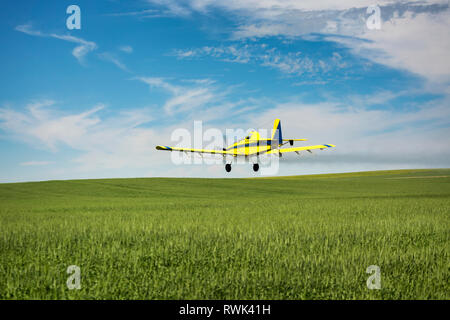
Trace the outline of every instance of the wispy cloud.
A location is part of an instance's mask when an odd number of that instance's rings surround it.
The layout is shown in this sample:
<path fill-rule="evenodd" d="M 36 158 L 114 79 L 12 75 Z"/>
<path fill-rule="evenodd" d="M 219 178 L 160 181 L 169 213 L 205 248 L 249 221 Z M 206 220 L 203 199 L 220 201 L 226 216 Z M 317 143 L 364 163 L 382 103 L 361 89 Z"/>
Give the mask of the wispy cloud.
<path fill-rule="evenodd" d="M 374 32 L 367 30 L 360 36 L 370 41 L 361 41 L 357 39 L 328 36 L 328 39 L 341 43 L 353 49 L 356 54 L 361 55 L 373 61 L 393 67 L 410 71 L 433 81 L 450 84 L 450 59 L 447 58 L 450 51 L 450 39 L 448 36 L 448 30 L 450 30 L 450 9 L 429 13 L 422 13 L 414 14 L 410 10 L 383 23 L 381 29 Z"/>
<path fill-rule="evenodd" d="M 311 75 L 319 73 L 326 73 L 333 70 L 345 68 L 346 64 L 339 53 L 334 52 L 327 58 L 320 59 L 310 56 L 298 51 L 292 52 L 283 52 L 275 47 L 271 47 L 266 44 L 246 44 L 236 43 L 231 45 L 215 47 L 206 46 L 201 48 L 196 48 L 181 50 L 175 50 L 172 54 L 180 59 L 193 59 L 205 57 L 211 57 L 226 62 L 246 64 L 247 63 L 256 63 L 262 66 L 276 69 L 285 74 L 299 76 L 306 73 Z"/>
<path fill-rule="evenodd" d="M 162 108 L 167 115 L 172 115 L 182 113 L 197 113 L 200 109 L 207 113 L 214 109 L 214 107 L 219 105 L 224 102 L 224 99 L 229 92 L 230 89 L 225 90 L 215 87 L 210 79 L 195 79 L 184 81 L 185 85 L 175 84 L 166 79 L 153 77 L 136 77 L 135 80 L 138 80 L 147 84 L 152 88 L 160 88 L 168 92 L 170 96 L 164 104 Z"/>
<path fill-rule="evenodd" d="M 36 139 L 47 148 L 56 152 L 59 142 L 74 147 L 88 129 L 88 128 L 99 123 L 100 119 L 94 115 L 105 107 L 100 104 L 89 110 L 79 114 L 58 117 L 50 108 L 56 104 L 52 101 L 46 100 L 45 101 L 28 104 L 26 107 L 27 112 L 21 112 L 7 108 L 1 108 L 0 111 L 1 128 L 15 135 Z"/>
<path fill-rule="evenodd" d="M 182 7 L 184 12 L 191 12 L 209 13 L 215 9 L 219 9 L 243 15 L 248 15 L 252 14 L 268 18 L 276 19 L 279 15 L 288 11 L 303 11 L 308 12 L 315 11 L 338 10 L 347 10 L 367 7 L 374 4 L 372 0 L 346 0 L 342 1 L 326 0 L 319 1 L 313 0 L 305 0 L 301 1 L 293 0 L 240 1 L 220 0 L 186 0 L 182 1 L 176 0 L 147 0 L 147 2 L 167 8 L 176 7 Z M 428 4 L 446 4 L 447 0 L 412 0 L 406 1 L 384 0 L 379 0 L 377 5 L 384 6 L 398 3 L 401 5 L 409 4 L 410 6 Z"/>
<path fill-rule="evenodd" d="M 166 1 L 154 0 L 149 2 L 153 5 L 157 5 L 158 9 L 155 8 L 130 11 L 117 12 L 113 13 L 107 13 L 106 16 L 121 17 L 136 17 L 139 19 L 160 18 L 175 17 L 187 17 L 191 15 L 192 11 L 186 7 L 182 4 L 175 1 Z"/>
<path fill-rule="evenodd" d="M 84 57 L 90 52 L 98 48 L 95 42 L 85 40 L 81 38 L 69 35 L 47 34 L 40 31 L 32 28 L 31 24 L 26 24 L 24 25 L 20 25 L 15 28 L 15 30 L 19 31 L 32 36 L 49 37 L 58 39 L 78 44 L 72 51 L 72 55 L 82 64 L 84 63 Z"/>
<path fill-rule="evenodd" d="M 303 81 L 297 82 L 292 85 L 296 86 L 313 85 L 324 85 L 328 83 L 328 81 L 324 80 L 312 80 L 308 81 Z"/>
<path fill-rule="evenodd" d="M 14 29 L 16 30 L 24 33 L 29 35 L 38 36 L 46 36 L 46 35 L 42 33 L 38 30 L 34 30 L 31 25 L 32 24 L 27 24 L 23 25 L 19 25 Z"/>
<path fill-rule="evenodd" d="M 148 2 L 162 10 L 169 11 L 181 17 L 189 16 L 195 13 L 207 15 L 213 15 L 216 10 L 226 14 L 237 22 L 237 27 L 231 31 L 233 38 L 261 37 L 278 35 L 285 36 L 297 36 L 317 32 L 334 33 L 338 34 L 355 35 L 364 32 L 367 15 L 366 8 L 375 4 L 383 8 L 383 20 L 388 20 L 394 15 L 409 10 L 417 13 L 427 11 L 432 12 L 448 6 L 448 0 L 412 0 L 406 1 L 380 0 L 375 3 L 371 0 L 349 0 L 341 1 L 327 0 L 323 1 L 309 0 L 298 1 L 292 0 L 240 1 L 218 0 L 188 0 L 184 1 L 170 0 L 148 0 Z"/>
<path fill-rule="evenodd" d="M 227 46 L 215 47 L 206 46 L 201 48 L 183 49 L 174 50 L 173 55 L 180 59 L 186 59 L 197 58 L 206 56 L 210 56 L 219 59 L 223 61 L 241 63 L 248 63 L 253 55 L 252 51 L 254 51 L 254 47 L 249 47 L 249 45 L 242 45 L 238 44 L 236 45 L 231 45 Z"/>
<path fill-rule="evenodd" d="M 420 0 L 400 1 L 382 0 L 375 3 L 381 8 L 381 30 L 369 30 L 366 25 L 368 17 L 367 8 L 375 4 L 372 0 L 324 1 L 307 0 L 303 1 L 283 1 L 279 0 L 257 1 L 209 1 L 186 0 L 180 3 L 172 0 L 167 1 L 148 1 L 160 7 L 169 7 L 175 4 L 183 7 L 185 11 L 210 16 L 219 11 L 235 21 L 235 27 L 229 29 L 230 39 L 241 40 L 278 36 L 287 38 L 306 37 L 315 33 L 328 35 L 327 40 L 337 42 L 351 48 L 353 52 L 375 62 L 385 64 L 394 68 L 408 70 L 436 83 L 443 84 L 446 91 L 450 80 L 450 60 L 447 58 L 450 46 L 450 39 L 447 35 L 449 30 L 450 12 L 448 0 Z M 197 50 L 185 50 L 177 53 L 180 58 L 189 58 L 198 54 Z M 266 65 L 274 65 L 283 69 L 294 70 L 281 63 L 268 61 Z M 241 54 L 235 57 L 235 62 L 245 62 L 247 57 Z M 288 65 L 298 66 L 297 61 Z"/>
<path fill-rule="evenodd" d="M 109 16 L 115 16 L 119 17 L 124 16 L 148 16 L 150 15 L 151 16 L 159 13 L 159 11 L 155 9 L 142 9 L 144 10 L 132 11 L 119 12 L 113 13 L 108 13 L 104 15 Z"/>
<path fill-rule="evenodd" d="M 22 166 L 44 166 L 49 165 L 55 163 L 52 161 L 26 161 L 28 162 L 23 162 L 19 164 Z"/>
<path fill-rule="evenodd" d="M 97 47 L 96 43 L 89 41 L 84 40 L 84 39 L 68 35 L 63 35 L 51 34 L 50 36 L 55 38 L 74 43 L 79 44 L 79 45 L 74 48 L 72 52 L 73 56 L 81 63 L 82 63 L 85 55 L 92 51 L 96 49 Z"/>
<path fill-rule="evenodd" d="M 129 45 L 123 45 L 125 46 L 121 46 L 120 45 L 119 50 L 129 54 L 133 52 L 133 47 L 132 47 Z"/>
<path fill-rule="evenodd" d="M 131 71 L 126 67 L 126 65 L 120 61 L 118 57 L 111 53 L 107 52 L 103 52 L 98 55 L 100 58 L 106 61 L 108 61 L 112 63 L 124 71 L 129 72 Z"/>
<path fill-rule="evenodd" d="M 159 6 L 159 11 L 161 16 L 162 15 L 172 17 L 186 17 L 191 15 L 193 11 L 189 6 L 182 2 L 169 0 L 170 1 L 160 0 L 147 0 L 147 2 Z"/>
<path fill-rule="evenodd" d="M 80 156 L 74 157 L 72 165 L 78 165 L 80 170 L 98 170 L 108 168 L 122 168 L 129 165 L 139 167 L 148 166 L 148 162 L 152 157 L 152 151 L 156 142 L 154 137 L 159 137 L 158 131 L 140 126 L 153 120 L 151 111 L 146 109 L 121 111 L 116 113 L 114 117 L 106 118 L 99 113 L 106 107 L 102 103 L 82 112 L 64 112 L 62 108 L 57 108 L 55 103 L 50 100 L 28 104 L 23 111 L 14 110 L 7 108 L 0 108 L 0 129 L 15 140 L 26 142 L 36 148 L 43 150 L 48 150 L 53 153 L 58 153 L 67 148 L 80 152 Z M 25 166 L 33 166 L 51 164 L 38 161 L 29 161 L 21 164 Z"/>

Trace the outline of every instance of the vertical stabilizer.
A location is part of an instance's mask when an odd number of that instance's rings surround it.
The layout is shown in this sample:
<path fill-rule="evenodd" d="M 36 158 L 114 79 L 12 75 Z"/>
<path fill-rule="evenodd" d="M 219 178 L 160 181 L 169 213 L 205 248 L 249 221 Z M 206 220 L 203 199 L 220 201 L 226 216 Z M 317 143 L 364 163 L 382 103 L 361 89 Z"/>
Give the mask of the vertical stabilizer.
<path fill-rule="evenodd" d="M 278 141 L 278 144 L 281 145 L 282 143 L 282 136 L 281 123 L 280 119 L 275 119 L 274 124 L 272 131 L 272 140 Z"/>

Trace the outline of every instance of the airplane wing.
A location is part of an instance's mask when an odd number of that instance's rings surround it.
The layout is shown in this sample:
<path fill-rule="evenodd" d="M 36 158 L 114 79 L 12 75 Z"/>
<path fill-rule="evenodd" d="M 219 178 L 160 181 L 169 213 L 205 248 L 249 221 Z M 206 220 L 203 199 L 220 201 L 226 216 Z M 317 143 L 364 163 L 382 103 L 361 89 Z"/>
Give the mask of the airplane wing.
<path fill-rule="evenodd" d="M 321 145 L 307 146 L 299 147 L 287 148 L 273 149 L 266 153 L 271 154 L 286 153 L 290 152 L 309 151 L 315 149 L 320 149 L 322 150 L 328 148 L 335 147 L 335 145 L 329 144 L 325 144 Z"/>
<path fill-rule="evenodd" d="M 198 153 L 212 154 L 233 155 L 240 155 L 240 153 L 236 153 L 235 151 L 231 150 L 230 151 L 216 150 L 199 149 L 185 148 L 172 147 L 164 146 L 156 146 L 156 150 L 171 151 L 185 152 Z"/>

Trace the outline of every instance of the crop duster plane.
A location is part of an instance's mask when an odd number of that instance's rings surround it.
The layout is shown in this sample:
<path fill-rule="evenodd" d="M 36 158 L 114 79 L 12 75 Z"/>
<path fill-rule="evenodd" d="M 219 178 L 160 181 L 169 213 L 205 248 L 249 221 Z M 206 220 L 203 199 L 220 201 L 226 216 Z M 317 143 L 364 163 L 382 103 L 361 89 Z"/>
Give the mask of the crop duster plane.
<path fill-rule="evenodd" d="M 259 155 L 276 155 L 280 157 L 285 153 L 294 152 L 300 155 L 300 151 L 307 151 L 311 153 L 311 150 L 316 149 L 322 150 L 328 148 L 335 147 L 335 145 L 327 144 L 308 146 L 281 148 L 289 142 L 290 147 L 294 145 L 294 141 L 305 141 L 308 139 L 283 139 L 280 119 L 276 119 L 273 126 L 271 138 L 261 138 L 260 134 L 256 131 L 252 131 L 247 137 L 221 150 L 213 150 L 199 149 L 183 148 L 163 146 L 156 146 L 156 150 L 198 153 L 199 154 L 216 154 L 223 155 L 224 161 L 230 156 L 234 158 L 239 157 L 254 157 L 258 158 Z M 231 172 L 231 163 L 225 163 L 225 169 L 227 172 Z M 253 169 L 256 173 L 259 169 L 259 165 L 257 162 L 253 164 Z"/>

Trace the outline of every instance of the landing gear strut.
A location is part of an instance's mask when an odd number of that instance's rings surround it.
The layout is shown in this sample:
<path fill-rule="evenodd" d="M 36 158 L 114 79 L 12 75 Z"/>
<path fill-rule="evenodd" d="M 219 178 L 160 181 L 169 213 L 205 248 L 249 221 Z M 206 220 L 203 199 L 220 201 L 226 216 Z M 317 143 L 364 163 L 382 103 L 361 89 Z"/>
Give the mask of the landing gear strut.
<path fill-rule="evenodd" d="M 231 164 L 228 164 L 228 162 L 225 166 L 225 168 L 226 172 L 230 172 L 231 170 Z"/>
<path fill-rule="evenodd" d="M 253 165 L 253 171 L 256 172 L 259 170 L 259 165 L 260 164 L 256 163 L 254 164 Z"/>

